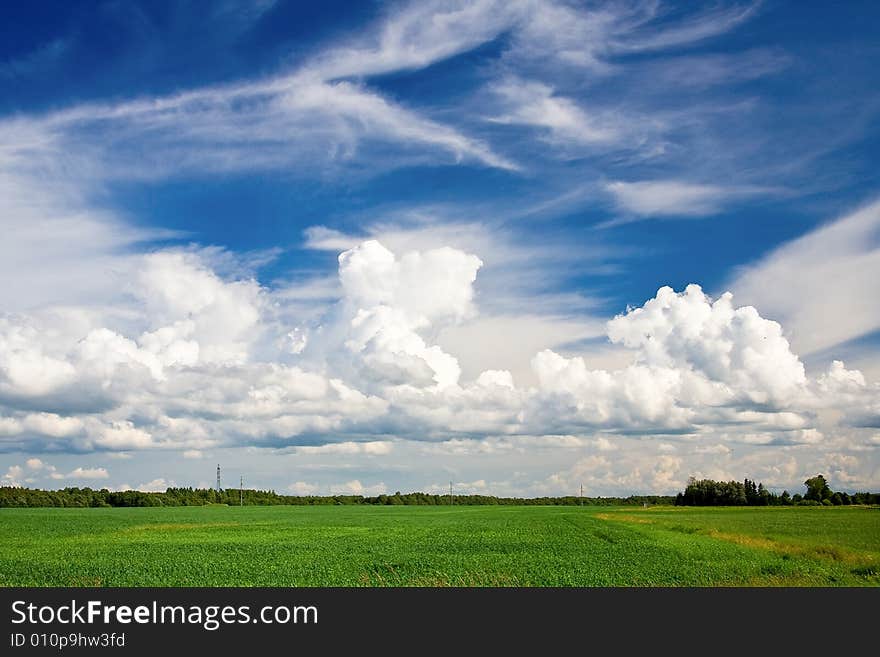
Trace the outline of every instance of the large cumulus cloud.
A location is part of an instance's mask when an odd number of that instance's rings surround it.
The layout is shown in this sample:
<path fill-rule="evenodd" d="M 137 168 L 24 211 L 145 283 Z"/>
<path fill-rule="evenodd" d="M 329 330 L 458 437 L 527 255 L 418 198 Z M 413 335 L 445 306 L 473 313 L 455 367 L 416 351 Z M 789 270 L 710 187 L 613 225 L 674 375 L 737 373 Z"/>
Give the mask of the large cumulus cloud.
<path fill-rule="evenodd" d="M 444 323 L 460 321 L 473 313 L 473 284 L 482 262 L 476 256 L 448 247 L 408 253 L 399 259 L 378 241 L 371 240 L 339 255 L 339 275 L 344 294 L 337 322 L 344 323 L 345 349 L 360 359 L 368 377 L 402 383 L 433 385 L 442 388 L 457 384 L 461 370 L 456 359 L 436 345 L 429 345 L 419 332 L 436 328 Z"/>
<path fill-rule="evenodd" d="M 617 371 L 591 369 L 582 357 L 565 358 L 547 349 L 533 357 L 533 367 L 540 381 L 539 404 L 534 412 L 548 422 L 646 432 L 693 432 L 706 425 L 746 424 L 793 430 L 803 429 L 817 403 L 801 362 L 791 350 L 779 324 L 761 317 L 755 307 L 735 307 L 729 292 L 714 301 L 696 285 L 689 285 L 681 294 L 668 287 L 660 288 L 653 299 L 607 322 L 608 339 L 635 352 L 634 364 Z"/>
<path fill-rule="evenodd" d="M 130 451 L 144 449 L 192 449 L 240 445 L 271 447 L 324 444 L 392 438 L 446 442 L 469 438 L 608 434 L 652 436 L 663 434 L 724 444 L 816 446 L 846 438 L 868 448 L 880 413 L 878 387 L 837 360 L 816 378 L 809 377 L 778 323 L 762 317 L 754 307 L 737 307 L 730 293 L 713 300 L 694 284 L 679 293 L 665 286 L 640 307 L 629 310 L 606 323 L 609 341 L 633 353 L 629 366 L 613 370 L 591 367 L 587 356 L 543 350 L 531 358 L 537 384 L 526 387 L 505 370 L 488 370 L 466 381 L 457 357 L 437 345 L 437 334 L 446 327 L 467 322 L 478 315 L 476 281 L 482 263 L 477 255 L 447 247 L 396 253 L 372 239 L 339 255 L 339 298 L 322 312 L 297 322 L 283 307 L 286 297 L 246 276 L 221 276 L 207 252 L 172 250 L 134 257 L 125 301 L 110 314 L 58 307 L 0 317 L 0 443 L 6 451 Z"/>

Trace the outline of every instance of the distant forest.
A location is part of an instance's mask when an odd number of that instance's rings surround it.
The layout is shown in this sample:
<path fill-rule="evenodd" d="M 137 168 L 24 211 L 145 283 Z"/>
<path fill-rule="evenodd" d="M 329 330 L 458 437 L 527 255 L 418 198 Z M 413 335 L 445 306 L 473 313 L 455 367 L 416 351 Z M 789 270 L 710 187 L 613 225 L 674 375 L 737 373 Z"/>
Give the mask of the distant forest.
<path fill-rule="evenodd" d="M 44 490 L 19 487 L 0 487 L 0 508 L 23 507 L 135 507 L 228 505 L 235 506 L 242 504 L 249 506 L 292 505 L 306 506 L 329 505 L 416 505 L 429 506 L 452 505 L 617 506 L 669 505 L 690 506 L 762 506 L 880 504 L 880 494 L 832 492 L 822 474 L 805 481 L 807 493 L 791 495 L 785 490 L 780 496 L 751 480 L 725 482 L 690 479 L 684 492 L 676 496 L 636 495 L 625 497 L 585 497 L 573 496 L 522 498 L 481 495 L 443 495 L 415 492 L 373 496 L 349 495 L 317 496 L 282 495 L 270 490 L 232 489 L 168 488 L 165 492 L 117 491 L 70 487 L 58 490 Z"/>
<path fill-rule="evenodd" d="M 0 487 L 0 508 L 22 507 L 117 507 L 200 506 L 215 504 L 237 506 L 242 503 L 247 506 L 260 505 L 426 505 L 430 506 L 449 505 L 597 505 L 602 506 L 625 505 L 671 505 L 676 500 L 672 496 L 586 497 L 569 496 L 563 497 L 513 498 L 479 495 L 440 495 L 417 492 L 372 496 L 348 495 L 320 496 L 303 496 L 281 495 L 269 490 L 233 489 L 222 490 L 190 488 L 169 488 L 164 492 L 156 492 L 95 490 L 90 488 L 67 488 L 51 491 L 18 487 Z"/>
<path fill-rule="evenodd" d="M 857 504 L 880 504 L 880 493 L 859 492 L 851 494 L 844 492 L 835 492 L 830 489 L 824 476 L 820 474 L 805 481 L 806 493 L 790 495 L 787 490 L 778 495 L 767 490 L 762 484 L 746 479 L 742 483 L 735 481 L 724 482 L 707 479 L 700 480 L 690 479 L 684 492 L 677 495 L 674 503 L 679 506 L 807 506 L 814 505 L 835 506 Z"/>

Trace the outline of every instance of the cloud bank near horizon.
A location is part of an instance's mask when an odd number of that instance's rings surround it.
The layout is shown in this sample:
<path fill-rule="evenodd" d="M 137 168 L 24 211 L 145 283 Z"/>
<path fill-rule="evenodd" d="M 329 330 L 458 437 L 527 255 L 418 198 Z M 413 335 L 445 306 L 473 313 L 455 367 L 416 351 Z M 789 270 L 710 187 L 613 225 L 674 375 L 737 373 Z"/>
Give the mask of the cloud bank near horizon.
<path fill-rule="evenodd" d="M 762 317 L 753 306 L 736 306 L 730 292 L 713 299 L 693 283 L 679 293 L 665 286 L 640 307 L 628 309 L 605 324 L 608 341 L 630 353 L 630 365 L 612 370 L 592 367 L 586 358 L 544 349 L 530 357 L 537 385 L 523 385 L 507 370 L 487 370 L 470 379 L 462 377 L 458 356 L 441 348 L 434 338 L 445 327 L 478 319 L 475 285 L 483 263 L 477 255 L 449 247 L 395 254 L 376 240 L 368 240 L 338 255 L 339 297 L 311 321 L 293 327 L 284 321 L 284 298 L 253 278 L 220 275 L 211 265 L 212 252 L 172 249 L 130 256 L 132 277 L 126 305 L 106 315 L 74 307 L 53 307 L 0 319 L 0 440 L 3 450 L 36 453 L 127 453 L 149 450 L 191 451 L 234 447 L 289 448 L 358 451 L 356 446 L 415 441 L 447 445 L 456 440 L 543 438 L 564 435 L 585 439 L 598 436 L 612 447 L 618 437 L 640 436 L 658 443 L 671 438 L 698 451 L 736 446 L 809 447 L 822 451 L 873 446 L 880 426 L 880 386 L 837 360 L 816 376 L 809 376 L 778 323 Z M 592 465 L 610 469 L 607 454 Z M 8 472 L 7 481 L 20 481 L 21 472 Z M 661 461 L 684 467 L 680 456 Z M 98 469 L 79 473 L 79 479 L 97 475 Z M 869 484 L 870 472 L 854 478 Z"/>

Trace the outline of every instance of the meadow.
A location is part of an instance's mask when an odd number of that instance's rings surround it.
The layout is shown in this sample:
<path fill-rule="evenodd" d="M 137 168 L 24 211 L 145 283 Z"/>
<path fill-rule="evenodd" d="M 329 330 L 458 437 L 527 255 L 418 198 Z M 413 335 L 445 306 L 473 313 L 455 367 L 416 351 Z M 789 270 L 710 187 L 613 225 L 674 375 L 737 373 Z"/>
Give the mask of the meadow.
<path fill-rule="evenodd" d="M 0 586 L 19 586 L 880 586 L 880 508 L 860 507 L 685 508 L 679 507 L 420 507 L 410 506 L 264 507 L 228 507 L 63 509 L 51 508 L 0 509 Z"/>

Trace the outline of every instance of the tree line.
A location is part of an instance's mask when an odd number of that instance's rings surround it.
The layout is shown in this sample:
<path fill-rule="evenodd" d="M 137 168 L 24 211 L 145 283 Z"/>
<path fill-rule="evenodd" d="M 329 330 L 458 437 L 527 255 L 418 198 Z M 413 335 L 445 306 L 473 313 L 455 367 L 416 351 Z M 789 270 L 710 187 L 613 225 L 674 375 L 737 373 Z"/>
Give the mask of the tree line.
<path fill-rule="evenodd" d="M 757 506 L 880 504 L 880 494 L 864 492 L 848 493 L 831 491 L 823 475 L 805 480 L 806 492 L 792 495 L 785 491 L 778 495 L 765 488 L 763 484 L 746 479 L 742 482 L 689 479 L 686 489 L 675 496 L 649 495 L 634 495 L 626 497 L 608 497 L 550 496 L 527 498 L 484 495 L 453 495 L 418 492 L 386 494 L 374 496 L 350 495 L 282 495 L 272 490 L 238 489 L 221 490 L 185 487 L 168 488 L 163 492 L 123 491 L 70 487 L 58 490 L 45 490 L 20 487 L 0 487 L 0 508 L 24 507 L 138 507 L 228 505 L 266 506 L 277 505 L 403 505 L 436 506 L 445 505 L 608 506 L 678 505 L 685 506 Z"/>
<path fill-rule="evenodd" d="M 805 494 L 796 493 L 792 496 L 787 490 L 778 495 L 766 489 L 762 483 L 757 483 L 747 478 L 743 482 L 733 481 L 720 481 L 690 478 L 684 491 L 676 495 L 675 504 L 681 506 L 812 506 L 820 505 L 831 506 L 858 504 L 880 504 L 880 494 L 865 492 L 848 493 L 832 491 L 823 475 L 819 474 L 806 480 L 804 484 L 806 490 Z"/>
<path fill-rule="evenodd" d="M 47 490 L 0 486 L 0 508 L 21 507 L 134 507 L 229 505 L 265 506 L 274 505 L 417 505 L 421 506 L 458 505 L 536 505 L 571 506 L 581 505 L 600 506 L 633 505 L 668 505 L 674 502 L 674 497 L 657 495 L 618 497 L 586 497 L 570 496 L 525 498 L 484 495 L 448 495 L 419 492 L 385 494 L 374 496 L 351 495 L 307 496 L 283 495 L 271 490 L 233 489 L 168 488 L 165 492 L 121 491 L 70 487 L 58 490 Z"/>

